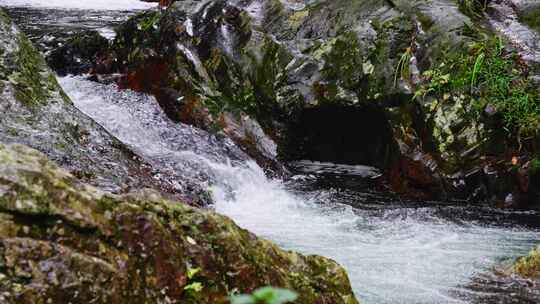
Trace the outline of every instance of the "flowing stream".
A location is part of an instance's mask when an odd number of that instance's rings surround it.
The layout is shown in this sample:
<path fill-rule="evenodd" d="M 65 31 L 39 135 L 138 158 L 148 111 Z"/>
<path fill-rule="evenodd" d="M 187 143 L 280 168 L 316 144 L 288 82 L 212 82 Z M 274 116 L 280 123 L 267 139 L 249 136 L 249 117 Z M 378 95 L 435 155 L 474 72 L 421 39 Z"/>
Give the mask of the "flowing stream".
<path fill-rule="evenodd" d="M 262 169 L 246 156 L 230 141 L 186 125 L 173 123 L 166 117 L 153 97 L 129 91 L 121 91 L 114 85 L 105 85 L 91 82 L 81 77 L 67 76 L 58 80 L 78 108 L 96 121 L 154 166 L 164 171 L 173 170 L 191 182 L 204 184 L 210 189 L 215 203 L 215 210 L 232 218 L 236 223 L 262 237 L 272 240 L 284 248 L 333 258 L 347 269 L 356 295 L 364 303 L 490 303 L 490 296 L 509 304 L 514 299 L 524 299 L 518 303 L 533 303 L 540 300 L 540 295 L 531 292 L 524 295 L 499 281 L 499 288 L 484 286 L 485 282 L 499 280 L 488 275 L 492 268 L 526 253 L 540 242 L 539 215 L 533 212 L 514 212 L 431 202 L 402 202 L 392 196 L 371 191 L 363 174 L 373 169 L 363 167 L 348 169 L 330 164 L 317 164 L 317 170 L 304 169 L 288 181 L 268 179 Z M 117 11 L 104 12 L 111 2 L 114 9 L 128 9 L 140 4 L 142 9 L 149 5 L 133 0 L 111 1 L 80 1 L 55 0 L 46 2 L 59 10 L 47 9 L 48 25 L 60 26 L 71 16 L 82 16 L 84 11 L 70 9 L 75 7 L 100 12 L 106 21 L 96 24 L 100 28 L 108 28 L 107 16 L 115 19 L 128 16 Z M 42 8 L 44 1 L 30 0 L 2 0 L 13 6 L 33 6 L 27 11 L 30 16 Z M 50 16 L 56 11 L 64 18 L 60 23 Z M 25 9 L 11 8 L 20 16 L 24 16 Z"/>
<path fill-rule="evenodd" d="M 356 294 L 366 303 L 462 303 L 474 292 L 467 285 L 475 273 L 487 270 L 503 260 L 524 254 L 538 243 L 539 234 L 536 229 L 509 227 L 515 219 L 529 216 L 535 218 L 534 214 L 508 214 L 486 209 L 475 210 L 479 215 L 468 215 L 465 207 L 441 205 L 434 203 L 405 208 L 391 198 L 371 192 L 356 191 L 326 183 L 327 178 L 309 174 L 298 175 L 290 181 L 270 180 L 264 174 L 263 170 L 250 160 L 244 160 L 240 151 L 229 160 L 223 147 L 217 146 L 213 136 L 185 125 L 170 122 L 152 97 L 132 92 L 120 91 L 113 85 L 96 84 L 79 77 L 60 78 L 61 84 L 79 108 L 132 148 L 137 153 L 157 166 L 175 168 L 187 175 L 201 176 L 200 181 L 209 180 L 217 212 L 230 216 L 241 226 L 286 248 L 333 258 L 347 268 Z M 498 220 L 500 225 L 487 225 Z"/>

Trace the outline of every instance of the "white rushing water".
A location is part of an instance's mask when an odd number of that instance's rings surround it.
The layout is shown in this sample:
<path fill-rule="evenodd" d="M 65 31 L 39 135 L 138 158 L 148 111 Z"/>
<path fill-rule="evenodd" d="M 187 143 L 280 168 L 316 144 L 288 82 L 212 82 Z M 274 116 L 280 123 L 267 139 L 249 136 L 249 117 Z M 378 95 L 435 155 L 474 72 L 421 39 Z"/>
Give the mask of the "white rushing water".
<path fill-rule="evenodd" d="M 325 190 L 296 193 L 287 190 L 283 182 L 268 179 L 261 168 L 251 161 L 234 161 L 232 166 L 224 155 L 229 148 L 216 147 L 210 136 L 199 130 L 180 124 L 174 124 L 166 118 L 153 98 L 130 92 L 117 93 L 117 87 L 97 84 L 75 77 L 64 77 L 60 82 L 77 107 L 93 118 L 144 158 L 158 160 L 159 164 L 173 168 L 179 163 L 191 163 L 192 170 L 200 170 L 211 176 L 216 211 L 232 218 L 241 226 L 286 248 L 309 254 L 320 254 L 334 259 L 347 268 L 355 292 L 362 303 L 456 303 L 467 302 L 454 296 L 475 273 L 484 271 L 502 260 L 524 254 L 536 244 L 539 237 L 539 233 L 523 229 L 489 228 L 470 223 L 461 224 L 439 218 L 435 215 L 434 208 L 354 209 L 344 201 L 340 203 L 330 202 L 333 191 Z"/>
<path fill-rule="evenodd" d="M 146 9 L 156 7 L 156 3 L 150 3 L 137 0 L 45 0 L 0 0 L 0 6 L 25 7 L 50 8 L 75 9 L 88 10 L 129 10 Z"/>

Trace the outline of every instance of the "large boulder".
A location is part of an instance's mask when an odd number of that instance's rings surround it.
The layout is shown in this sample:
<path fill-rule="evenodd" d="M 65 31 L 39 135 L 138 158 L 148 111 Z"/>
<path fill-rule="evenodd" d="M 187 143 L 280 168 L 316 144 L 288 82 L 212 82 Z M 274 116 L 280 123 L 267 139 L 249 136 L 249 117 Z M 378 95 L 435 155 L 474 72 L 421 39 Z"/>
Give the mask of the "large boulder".
<path fill-rule="evenodd" d="M 259 287 L 268 285 L 292 289 L 299 293 L 298 303 L 312 304 L 317 303 L 353 304 L 358 303 L 353 294 L 345 270 L 331 260 L 317 256 L 307 256 L 282 250 L 270 242 L 259 238 L 235 225 L 231 220 L 214 212 L 191 208 L 182 203 L 169 201 L 152 192 L 122 195 L 113 195 L 84 184 L 49 160 L 41 153 L 25 146 L 0 144 L 0 303 L 228 303 L 229 294 L 250 292 Z"/>

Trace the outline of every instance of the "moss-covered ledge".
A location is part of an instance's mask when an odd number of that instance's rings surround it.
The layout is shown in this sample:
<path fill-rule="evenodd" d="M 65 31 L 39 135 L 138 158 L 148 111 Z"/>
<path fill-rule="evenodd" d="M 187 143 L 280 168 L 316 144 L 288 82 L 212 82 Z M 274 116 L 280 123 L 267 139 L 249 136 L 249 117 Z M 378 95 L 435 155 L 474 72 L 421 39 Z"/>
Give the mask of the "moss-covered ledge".
<path fill-rule="evenodd" d="M 19 102 L 29 107 L 45 103 L 55 99 L 70 103 L 69 99 L 64 93 L 60 87 L 53 73 L 49 70 L 43 57 L 26 36 L 16 28 L 5 13 L 0 8 L 0 67 L 0 80 L 6 80 L 13 86 L 14 96 Z"/>
<path fill-rule="evenodd" d="M 48 160 L 39 152 L 22 145 L 0 145 L 0 302 L 7 303 L 228 303 L 228 295 L 237 292 L 250 292 L 257 287 L 269 285 L 296 290 L 300 296 L 297 303 L 356 303 L 345 270 L 333 261 L 317 256 L 306 256 L 282 250 L 270 242 L 261 239 L 235 225 L 230 219 L 210 211 L 204 211 L 166 200 L 155 193 L 149 192 L 119 196 L 103 192 L 81 183 L 74 177 Z"/>

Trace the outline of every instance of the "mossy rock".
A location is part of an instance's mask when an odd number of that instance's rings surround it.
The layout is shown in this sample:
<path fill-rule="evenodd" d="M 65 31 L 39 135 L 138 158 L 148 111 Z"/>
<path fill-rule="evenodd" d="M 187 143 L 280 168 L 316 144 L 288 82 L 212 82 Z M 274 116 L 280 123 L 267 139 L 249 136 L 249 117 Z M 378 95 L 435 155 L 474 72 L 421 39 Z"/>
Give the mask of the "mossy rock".
<path fill-rule="evenodd" d="M 49 99 L 54 97 L 55 94 L 61 91 L 54 76 L 47 67 L 45 60 L 28 39 L 19 31 L 13 25 L 7 15 L 3 14 L 0 20 L 0 67 L 0 79 L 8 82 L 13 89 L 13 95 L 19 102 L 29 107 L 44 103 Z"/>
<path fill-rule="evenodd" d="M 487 53 L 500 47 L 487 41 L 496 41 L 494 33 L 478 24 L 479 20 L 460 11 L 459 0 L 407 0 L 307 1 L 252 0 L 235 2 L 235 7 L 224 1 L 209 1 L 200 6 L 195 5 L 196 1 L 178 1 L 162 13 L 152 12 L 136 17 L 118 34 L 119 40 L 127 43 L 120 52 L 129 53 L 126 69 L 147 75 L 145 66 L 156 61 L 168 68 L 153 81 L 145 81 L 149 86 L 148 92 L 155 93 L 155 87 L 172 89 L 184 99 L 161 102 L 170 118 L 209 129 L 209 125 L 226 130 L 220 122 L 219 115 L 245 114 L 257 120 L 279 147 L 281 160 L 291 160 L 295 152 L 284 146 L 294 141 L 288 138 L 306 110 L 328 107 L 376 107 L 388 114 L 382 119 L 394 129 L 394 141 L 400 143 L 400 149 L 393 149 L 388 159 L 396 160 L 402 156 L 412 158 L 418 153 L 430 160 L 429 171 L 443 179 L 451 179 L 480 169 L 486 157 L 504 157 L 513 143 L 520 140 L 515 133 L 505 131 L 503 107 L 495 114 L 485 112 L 493 96 L 480 85 L 471 85 L 471 71 L 479 54 L 478 41 L 482 41 Z M 440 76 L 450 75 L 443 92 L 434 88 L 425 94 L 419 94 L 435 78 L 426 74 L 437 70 L 444 71 Z M 519 72 L 521 65 L 505 52 L 502 58 Z M 193 119 L 193 113 L 211 116 L 219 119 Z M 509 108 L 505 113 L 512 112 L 520 102 L 508 102 Z M 149 21 L 155 26 L 146 31 L 140 24 Z M 518 73 L 515 81 L 525 83 L 524 73 Z M 456 66 L 467 67 L 467 71 L 453 71 Z M 537 120 L 530 119 L 529 125 L 537 125 Z M 121 37 L 136 37 L 130 40 Z"/>
<path fill-rule="evenodd" d="M 227 303 L 229 294 L 237 292 L 248 293 L 259 287 L 268 285 L 296 290 L 300 296 L 296 303 L 358 303 L 353 294 L 345 270 L 333 261 L 319 256 L 306 256 L 281 249 L 269 241 L 260 239 L 235 225 L 231 220 L 214 212 L 191 208 L 179 202 L 169 201 L 150 191 L 119 196 L 104 192 L 84 184 L 49 160 L 40 152 L 21 145 L 0 145 L 0 273 L 0 302 L 5 303 L 180 303 Z"/>

